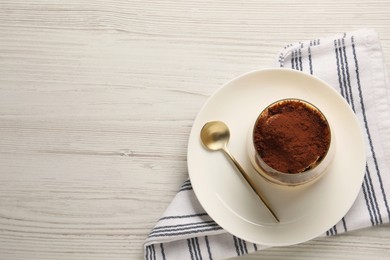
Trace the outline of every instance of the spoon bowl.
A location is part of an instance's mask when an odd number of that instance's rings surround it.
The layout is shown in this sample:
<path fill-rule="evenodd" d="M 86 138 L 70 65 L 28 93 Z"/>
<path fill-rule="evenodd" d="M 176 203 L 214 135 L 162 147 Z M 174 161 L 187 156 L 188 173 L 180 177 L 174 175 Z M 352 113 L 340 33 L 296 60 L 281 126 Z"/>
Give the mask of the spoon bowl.
<path fill-rule="evenodd" d="M 228 127 L 224 122 L 218 121 L 212 121 L 214 122 L 209 122 L 205 124 L 201 131 L 201 139 L 205 147 L 209 149 L 210 150 L 220 150 L 226 148 L 228 142 L 230 138 L 230 132 Z"/>

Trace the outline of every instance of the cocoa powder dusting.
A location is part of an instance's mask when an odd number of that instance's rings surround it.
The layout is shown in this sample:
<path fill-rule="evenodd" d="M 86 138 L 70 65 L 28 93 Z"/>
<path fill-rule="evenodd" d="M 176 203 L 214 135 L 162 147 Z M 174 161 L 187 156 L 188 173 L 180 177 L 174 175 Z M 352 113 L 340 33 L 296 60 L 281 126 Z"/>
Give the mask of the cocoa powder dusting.
<path fill-rule="evenodd" d="M 281 172 L 290 173 L 299 173 L 311 168 L 321 161 L 326 154 L 330 144 L 330 130 L 328 124 L 319 112 L 300 101 L 296 100 L 284 100 L 268 108 L 260 117 L 256 123 L 253 136 L 255 148 L 265 163 L 271 167 Z"/>

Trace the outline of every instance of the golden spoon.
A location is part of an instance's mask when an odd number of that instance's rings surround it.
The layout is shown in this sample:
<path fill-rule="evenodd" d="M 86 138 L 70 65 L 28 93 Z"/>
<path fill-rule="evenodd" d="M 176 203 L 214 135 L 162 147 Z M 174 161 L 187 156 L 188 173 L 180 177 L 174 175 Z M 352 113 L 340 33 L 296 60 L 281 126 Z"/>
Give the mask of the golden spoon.
<path fill-rule="evenodd" d="M 227 146 L 230 136 L 230 132 L 228 126 L 224 123 L 220 121 L 213 121 L 206 123 L 203 127 L 201 131 L 201 138 L 202 142 L 206 148 L 213 151 L 222 150 L 225 154 L 234 164 L 253 190 L 264 204 L 276 221 L 276 222 L 280 222 L 278 218 L 264 197 L 261 192 L 256 186 L 253 181 L 236 160 L 231 154 L 228 149 Z"/>

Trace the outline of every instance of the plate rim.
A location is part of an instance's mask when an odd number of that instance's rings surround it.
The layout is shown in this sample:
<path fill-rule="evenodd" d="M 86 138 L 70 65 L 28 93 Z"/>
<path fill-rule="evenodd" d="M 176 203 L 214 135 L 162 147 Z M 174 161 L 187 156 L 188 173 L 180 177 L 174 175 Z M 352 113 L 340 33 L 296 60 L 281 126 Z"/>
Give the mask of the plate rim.
<path fill-rule="evenodd" d="M 187 166 L 190 179 L 193 180 L 193 174 L 191 169 L 191 144 L 193 140 L 200 133 L 195 133 L 195 125 L 197 124 L 200 117 L 205 111 L 209 104 L 218 93 L 228 86 L 235 83 L 235 81 L 239 81 L 246 77 L 254 74 L 272 72 L 284 73 L 286 72 L 309 78 L 317 81 L 326 87 L 328 91 L 332 91 L 338 96 L 344 107 L 348 109 L 348 113 L 353 115 L 353 120 L 358 127 L 359 135 L 359 143 L 362 144 L 362 158 L 364 158 L 364 162 L 361 162 L 362 168 L 362 172 L 359 176 L 359 181 L 355 182 L 360 184 L 357 185 L 354 191 L 352 203 L 346 207 L 341 215 L 344 216 L 352 206 L 358 195 L 363 181 L 365 172 L 364 167 L 366 160 L 365 141 L 363 137 L 362 129 L 356 115 L 343 97 L 331 86 L 326 82 L 317 77 L 308 74 L 304 72 L 286 68 L 266 68 L 264 69 L 253 70 L 242 74 L 228 81 L 213 92 L 203 105 L 196 116 L 188 139 L 187 156 Z M 231 231 L 231 230 L 217 221 L 215 222 L 228 232 L 229 232 L 248 241 L 255 243 L 272 246 L 283 246 L 301 243 L 314 238 L 314 237 L 302 240 L 298 240 L 292 243 L 268 243 L 264 241 L 256 241 Z M 215 219 L 214 213 L 210 213 L 206 202 L 199 199 L 200 189 L 197 185 L 193 185 L 193 189 L 196 196 L 203 208 L 210 216 L 214 221 Z M 338 219 L 333 225 L 337 224 L 340 219 Z M 329 226 L 330 229 L 333 226 Z"/>

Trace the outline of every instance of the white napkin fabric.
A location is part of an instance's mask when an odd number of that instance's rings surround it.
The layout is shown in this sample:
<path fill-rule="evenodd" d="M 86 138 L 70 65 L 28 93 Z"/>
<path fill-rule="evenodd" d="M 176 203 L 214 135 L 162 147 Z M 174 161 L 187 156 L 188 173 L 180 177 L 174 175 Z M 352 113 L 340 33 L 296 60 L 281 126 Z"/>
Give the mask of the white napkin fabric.
<path fill-rule="evenodd" d="M 324 236 L 334 235 L 357 229 L 388 223 L 390 218 L 390 109 L 388 81 L 384 60 L 378 36 L 375 31 L 367 29 L 337 35 L 333 37 L 311 40 L 288 45 L 278 55 L 278 66 L 292 68 L 317 76 L 332 86 L 344 97 L 358 117 L 363 130 L 366 143 L 367 160 L 365 177 L 360 191 L 354 204 L 348 213 L 334 226 L 328 230 Z M 201 206 L 193 192 L 190 180 L 186 180 L 172 202 L 151 232 L 145 242 L 144 246 L 145 260 L 168 259 L 189 259 L 193 260 L 208 259 L 219 259 L 242 255 L 267 248 L 261 245 L 250 243 L 228 233 L 212 220 Z"/>

